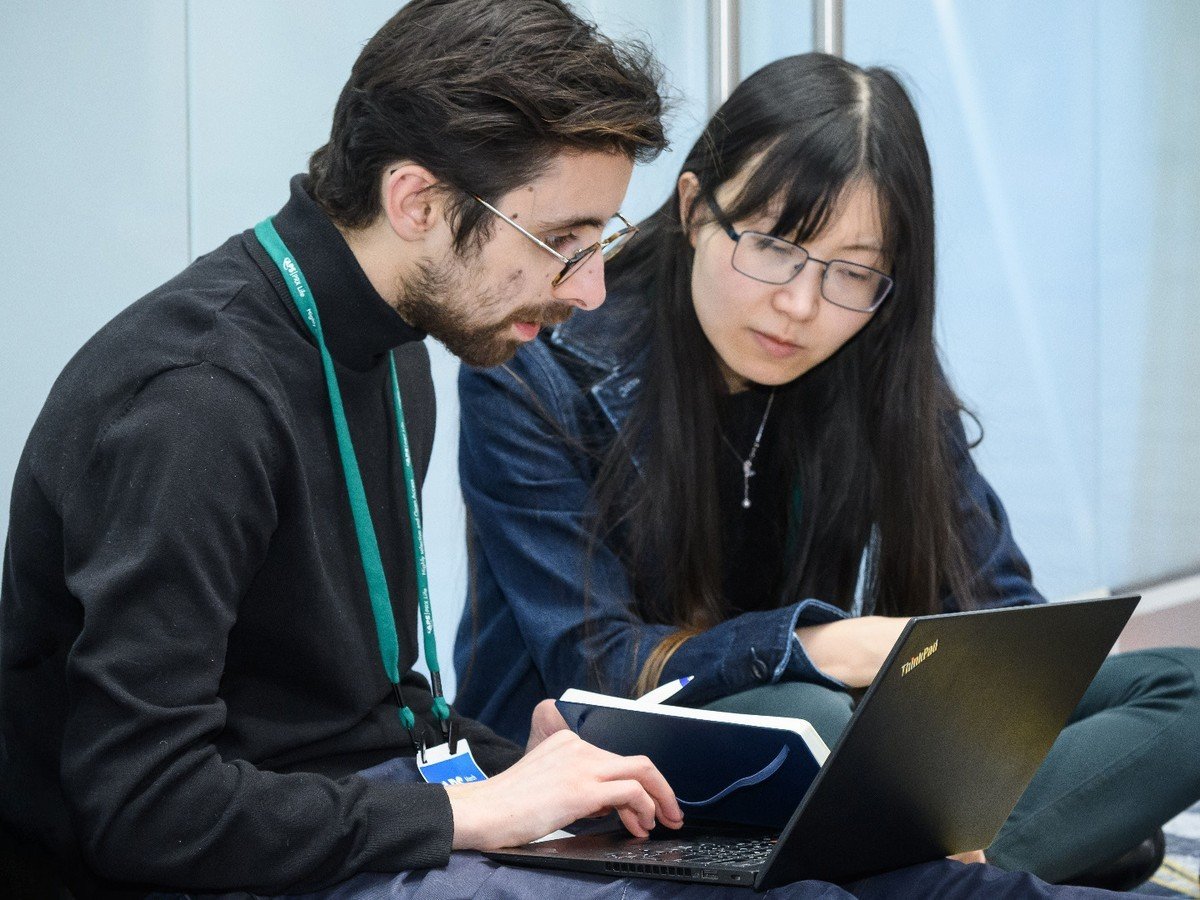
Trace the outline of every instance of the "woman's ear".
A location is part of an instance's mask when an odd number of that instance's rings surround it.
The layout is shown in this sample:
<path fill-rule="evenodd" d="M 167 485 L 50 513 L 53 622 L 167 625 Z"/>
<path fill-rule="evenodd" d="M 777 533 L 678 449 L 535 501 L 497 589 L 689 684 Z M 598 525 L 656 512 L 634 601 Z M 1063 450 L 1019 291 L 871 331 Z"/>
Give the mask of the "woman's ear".
<path fill-rule="evenodd" d="M 700 186 L 698 178 L 693 172 L 685 171 L 680 176 L 677 183 L 681 226 L 686 233 L 690 244 L 694 249 L 696 238 L 696 228 L 691 223 L 693 208 L 700 191 Z"/>
<path fill-rule="evenodd" d="M 442 199 L 438 192 L 431 189 L 438 183 L 438 179 L 424 167 L 411 163 L 402 163 L 393 167 L 383 175 L 381 187 L 382 211 L 393 231 L 404 240 L 420 240 L 438 223 L 441 213 Z"/>

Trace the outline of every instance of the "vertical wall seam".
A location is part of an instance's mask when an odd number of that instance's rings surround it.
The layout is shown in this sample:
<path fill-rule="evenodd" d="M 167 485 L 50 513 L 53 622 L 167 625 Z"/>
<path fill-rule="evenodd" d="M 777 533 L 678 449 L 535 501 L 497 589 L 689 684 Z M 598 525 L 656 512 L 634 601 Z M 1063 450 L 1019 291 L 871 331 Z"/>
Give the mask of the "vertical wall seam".
<path fill-rule="evenodd" d="M 184 74 L 185 78 L 184 103 L 185 128 L 184 135 L 185 157 L 185 195 L 187 264 L 195 258 L 193 221 L 194 215 L 192 124 L 192 104 L 193 76 L 192 68 L 190 0 L 183 0 Z"/>
<path fill-rule="evenodd" d="M 1112 520 L 1104 514 L 1108 505 L 1104 491 L 1107 456 L 1104 400 L 1109 369 L 1104 365 L 1106 345 L 1104 305 L 1105 297 L 1102 258 L 1102 170 L 1103 156 L 1101 149 L 1104 133 L 1101 120 L 1102 108 L 1100 100 L 1102 72 L 1100 58 L 1103 26 L 1100 20 L 1102 11 L 1090 20 L 1092 31 L 1092 133 L 1093 227 L 1095 327 L 1095 379 L 1093 385 L 1094 437 L 1096 450 L 1093 477 L 1094 519 L 1096 526 L 1091 556 L 1095 584 L 1112 587 L 1108 579 L 1112 571 L 1105 571 L 1105 560 L 1109 558 L 1105 552 L 1106 537 L 1105 524 Z"/>

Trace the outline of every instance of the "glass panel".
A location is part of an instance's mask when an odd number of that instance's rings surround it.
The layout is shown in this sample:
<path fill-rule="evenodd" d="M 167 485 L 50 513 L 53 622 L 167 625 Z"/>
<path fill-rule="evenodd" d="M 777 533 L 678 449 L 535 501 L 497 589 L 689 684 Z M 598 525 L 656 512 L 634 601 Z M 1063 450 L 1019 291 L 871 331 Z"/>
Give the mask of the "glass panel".
<path fill-rule="evenodd" d="M 1195 510 L 1200 507 L 1200 484 L 1194 459 L 1200 440 L 1200 368 L 1195 361 L 1200 334 L 1195 270 L 1200 256 L 1200 112 L 1195 100 L 1200 94 L 1200 6 L 1189 0 L 1160 0 L 1154 3 L 1104 4 L 1097 9 L 1096 78 L 1097 146 L 1097 281 L 1100 322 L 1099 364 L 1100 468 L 1097 474 L 1103 574 L 1110 584 L 1138 583 L 1200 568 L 1200 546 L 1195 537 Z"/>
<path fill-rule="evenodd" d="M 846 46 L 849 59 L 899 68 L 914 96 L 926 130 L 938 193 L 940 336 L 955 385 L 983 420 L 986 437 L 975 457 L 1004 500 L 1043 592 L 1059 596 L 1150 580 L 1200 568 L 1200 548 L 1190 534 L 1189 515 L 1200 499 L 1190 452 L 1200 438 L 1200 370 L 1191 359 L 1200 332 L 1190 274 L 1200 246 L 1200 115 L 1193 100 L 1200 88 L 1200 5 L 1181 0 L 1145 4 L 1043 3 L 1031 0 L 1001 4 L 858 0 L 847 5 Z"/>

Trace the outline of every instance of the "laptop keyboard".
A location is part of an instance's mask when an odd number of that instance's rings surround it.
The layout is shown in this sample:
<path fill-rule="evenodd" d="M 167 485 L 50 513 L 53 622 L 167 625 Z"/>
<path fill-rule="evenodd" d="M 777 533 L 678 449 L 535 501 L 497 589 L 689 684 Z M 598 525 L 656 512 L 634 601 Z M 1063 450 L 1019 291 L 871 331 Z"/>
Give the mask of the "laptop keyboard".
<path fill-rule="evenodd" d="M 774 848 L 778 840 L 772 837 L 752 840 L 656 842 L 650 846 L 639 847 L 635 846 L 606 852 L 606 858 L 615 862 L 636 863 L 653 863 L 671 865 L 749 868 L 761 865 Z"/>

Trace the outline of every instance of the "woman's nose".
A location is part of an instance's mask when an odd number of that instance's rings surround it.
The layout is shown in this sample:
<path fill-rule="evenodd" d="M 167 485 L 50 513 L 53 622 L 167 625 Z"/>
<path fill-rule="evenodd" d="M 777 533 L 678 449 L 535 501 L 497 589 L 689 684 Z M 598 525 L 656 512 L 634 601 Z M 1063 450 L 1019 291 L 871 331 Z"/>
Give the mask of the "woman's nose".
<path fill-rule="evenodd" d="M 792 280 L 777 287 L 772 299 L 772 305 L 780 312 L 796 320 L 807 320 L 816 315 L 822 302 L 821 291 L 823 268 L 821 264 L 810 260 Z"/>

